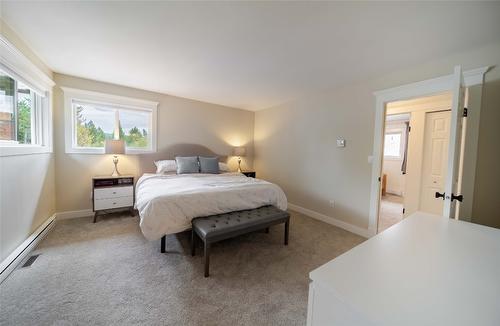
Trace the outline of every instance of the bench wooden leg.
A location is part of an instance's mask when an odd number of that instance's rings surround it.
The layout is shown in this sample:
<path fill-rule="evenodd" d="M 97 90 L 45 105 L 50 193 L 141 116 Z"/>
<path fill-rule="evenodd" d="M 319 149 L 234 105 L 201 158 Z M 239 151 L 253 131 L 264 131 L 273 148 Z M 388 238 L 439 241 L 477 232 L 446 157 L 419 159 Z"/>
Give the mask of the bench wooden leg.
<path fill-rule="evenodd" d="M 209 243 L 206 241 L 204 241 L 204 275 L 205 277 L 209 277 L 209 263 L 210 247 L 210 243 Z"/>
<path fill-rule="evenodd" d="M 194 256 L 195 256 L 195 243 L 196 237 L 194 229 L 192 229 L 191 236 L 191 255 Z"/>
<path fill-rule="evenodd" d="M 164 235 L 161 239 L 161 253 L 165 253 L 166 251 L 166 235 Z"/>
<path fill-rule="evenodd" d="M 289 235 L 289 221 L 288 219 L 285 223 L 285 235 L 284 244 L 287 245 L 288 245 Z"/>

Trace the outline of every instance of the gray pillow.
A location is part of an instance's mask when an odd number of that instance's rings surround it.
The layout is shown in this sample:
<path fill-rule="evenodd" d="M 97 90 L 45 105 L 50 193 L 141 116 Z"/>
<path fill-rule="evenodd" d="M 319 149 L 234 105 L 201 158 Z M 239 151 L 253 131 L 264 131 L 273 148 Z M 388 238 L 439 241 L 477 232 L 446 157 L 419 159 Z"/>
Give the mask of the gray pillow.
<path fill-rule="evenodd" d="M 193 156 L 195 157 L 176 157 L 177 170 L 177 174 L 199 173 L 200 172 L 199 167 L 198 156 Z"/>
<path fill-rule="evenodd" d="M 200 167 L 200 171 L 201 173 L 205 173 L 218 174 L 219 172 L 219 162 L 218 157 L 201 157 L 200 155 L 199 159 Z"/>

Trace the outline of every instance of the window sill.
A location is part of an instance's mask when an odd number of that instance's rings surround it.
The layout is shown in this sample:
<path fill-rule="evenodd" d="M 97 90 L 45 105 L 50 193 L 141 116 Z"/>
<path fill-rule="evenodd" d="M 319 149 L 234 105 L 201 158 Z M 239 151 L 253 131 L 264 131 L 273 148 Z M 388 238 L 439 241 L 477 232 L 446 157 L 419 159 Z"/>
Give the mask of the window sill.
<path fill-rule="evenodd" d="M 12 156 L 25 155 L 42 154 L 49 153 L 53 153 L 52 148 L 48 146 L 30 145 L 9 145 L 5 146 L 0 146 L 0 157 Z"/>
<path fill-rule="evenodd" d="M 384 160 L 393 161 L 401 161 L 403 158 L 404 157 L 390 156 L 384 156 Z"/>
<path fill-rule="evenodd" d="M 70 149 L 66 149 L 66 154 L 85 154 L 102 155 L 106 154 L 106 155 L 112 155 L 105 153 L 103 148 L 88 148 L 84 149 L 76 148 L 72 148 Z M 146 154 L 154 153 L 157 151 L 146 149 L 148 150 L 134 149 L 126 149 L 125 155 Z"/>

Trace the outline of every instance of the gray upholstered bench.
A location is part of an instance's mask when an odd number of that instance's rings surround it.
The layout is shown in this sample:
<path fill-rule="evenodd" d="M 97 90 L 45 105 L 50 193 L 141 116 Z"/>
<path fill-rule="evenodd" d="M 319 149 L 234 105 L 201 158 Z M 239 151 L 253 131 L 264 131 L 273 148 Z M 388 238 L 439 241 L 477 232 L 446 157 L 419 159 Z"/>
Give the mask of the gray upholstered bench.
<path fill-rule="evenodd" d="M 192 255 L 195 256 L 195 243 L 197 236 L 204 242 L 204 257 L 205 277 L 209 277 L 209 257 L 211 244 L 220 241 L 255 231 L 265 229 L 267 231 L 270 226 L 282 223 L 285 223 L 284 244 L 288 246 L 289 228 L 289 213 L 272 206 L 265 206 L 259 208 L 197 218 L 192 220 L 192 232 L 191 247 Z"/>

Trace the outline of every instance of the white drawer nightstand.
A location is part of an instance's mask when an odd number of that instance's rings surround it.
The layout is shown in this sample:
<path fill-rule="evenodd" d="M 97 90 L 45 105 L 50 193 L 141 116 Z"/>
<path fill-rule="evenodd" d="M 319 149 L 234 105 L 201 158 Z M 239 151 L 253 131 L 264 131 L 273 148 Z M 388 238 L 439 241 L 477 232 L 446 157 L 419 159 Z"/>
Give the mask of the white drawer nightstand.
<path fill-rule="evenodd" d="M 96 222 L 98 214 L 104 211 L 109 210 L 123 208 L 128 208 L 133 216 L 134 212 L 133 210 L 135 198 L 134 187 L 134 176 L 130 175 L 123 175 L 118 177 L 104 176 L 97 176 L 92 178 L 92 195 L 93 199 L 94 223 Z"/>

